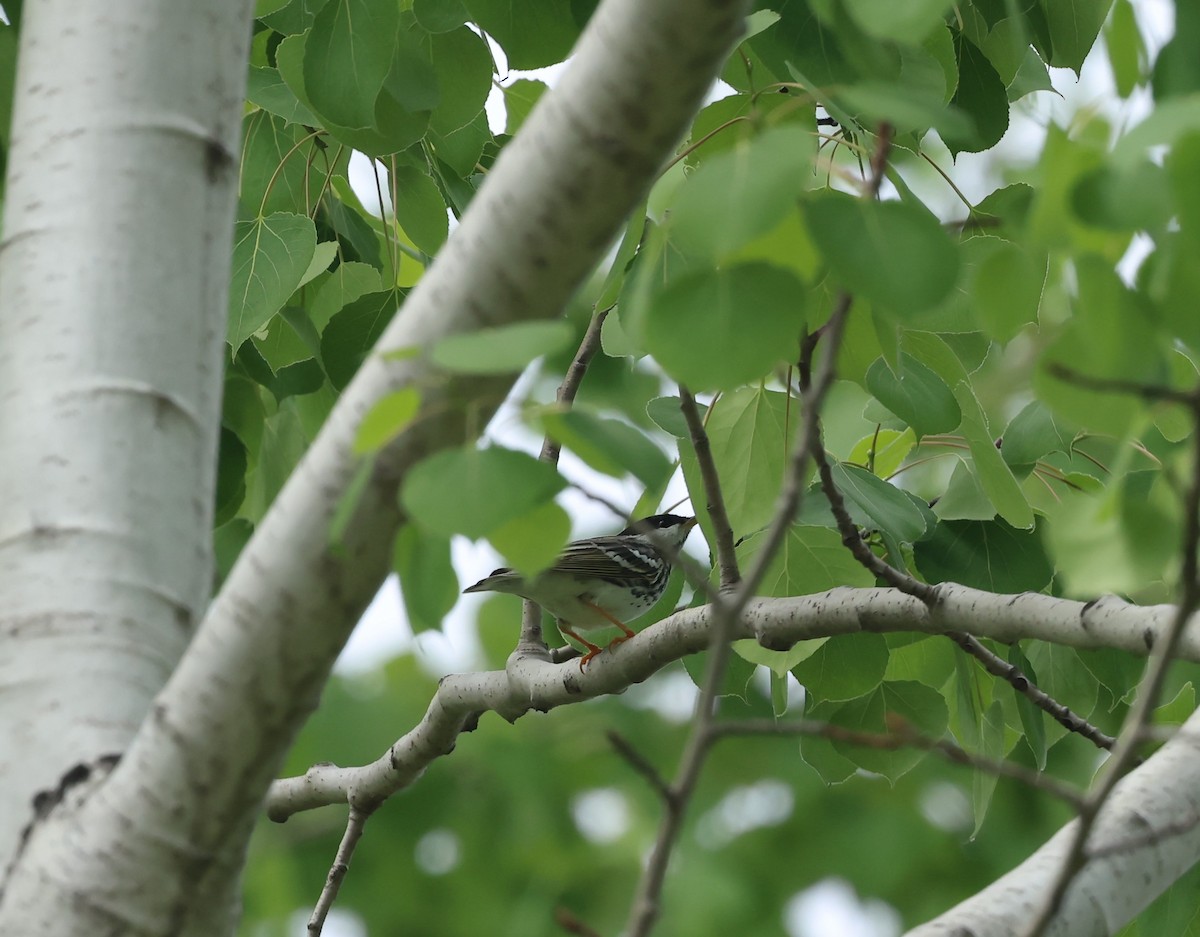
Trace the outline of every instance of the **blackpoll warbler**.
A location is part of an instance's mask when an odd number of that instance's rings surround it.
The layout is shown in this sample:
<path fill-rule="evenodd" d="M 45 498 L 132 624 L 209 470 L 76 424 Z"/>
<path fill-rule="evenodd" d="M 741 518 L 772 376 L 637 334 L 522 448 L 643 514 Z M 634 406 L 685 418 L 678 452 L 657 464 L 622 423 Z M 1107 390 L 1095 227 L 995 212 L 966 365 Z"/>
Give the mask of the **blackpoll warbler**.
<path fill-rule="evenodd" d="M 500 568 L 481 581 L 465 589 L 465 593 L 491 591 L 514 594 L 533 601 L 558 619 L 560 631 L 585 645 L 587 652 L 580 660 L 581 669 L 602 650 L 573 631 L 617 625 L 624 633 L 607 646 L 611 648 L 635 635 L 624 622 L 642 614 L 657 602 L 665 590 L 673 556 L 679 551 L 695 523 L 695 518 L 662 513 L 635 522 L 617 535 L 582 539 L 569 543 L 552 566 L 529 581 L 510 568 Z"/>

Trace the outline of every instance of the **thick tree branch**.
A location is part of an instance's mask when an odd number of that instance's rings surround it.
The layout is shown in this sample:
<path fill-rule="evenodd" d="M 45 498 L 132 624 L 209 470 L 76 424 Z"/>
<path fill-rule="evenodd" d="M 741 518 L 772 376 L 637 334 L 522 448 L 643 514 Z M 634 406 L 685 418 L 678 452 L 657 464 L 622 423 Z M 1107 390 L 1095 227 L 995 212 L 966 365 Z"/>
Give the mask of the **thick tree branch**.
<path fill-rule="evenodd" d="M 709 606 L 680 610 L 594 661 L 583 675 L 572 662 L 561 664 L 532 660 L 512 662 L 507 670 L 444 677 L 422 721 L 374 763 L 360 767 L 314 766 L 304 775 L 275 782 L 267 799 L 268 816 L 280 822 L 297 812 L 340 802 L 372 807 L 416 780 L 432 760 L 452 751 L 463 723 L 471 713 L 493 710 L 511 722 L 530 710 L 543 711 L 622 691 L 681 657 L 707 648 L 715 610 Z M 1007 642 L 1033 638 L 1078 648 L 1112 648 L 1143 655 L 1166 633 L 1175 614 L 1175 606 L 1132 606 L 1111 595 L 1085 603 L 1033 593 L 999 595 L 948 583 L 937 585 L 936 614 L 924 603 L 897 590 L 840 588 L 813 595 L 751 601 L 735 624 L 731 639 L 752 638 L 768 649 L 785 650 L 802 640 L 868 631 L 879 633 L 913 631 L 939 635 L 969 624 L 977 635 Z M 1180 640 L 1178 657 L 1200 663 L 1200 623 L 1194 615 Z"/>

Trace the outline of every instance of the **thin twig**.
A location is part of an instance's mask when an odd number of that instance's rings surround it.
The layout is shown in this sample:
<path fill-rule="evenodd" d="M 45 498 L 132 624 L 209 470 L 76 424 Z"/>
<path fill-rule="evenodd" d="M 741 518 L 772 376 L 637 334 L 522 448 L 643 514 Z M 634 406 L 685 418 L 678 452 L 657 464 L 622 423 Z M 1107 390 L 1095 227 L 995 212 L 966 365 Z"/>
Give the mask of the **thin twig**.
<path fill-rule="evenodd" d="M 1119 781 L 1134 763 L 1145 729 L 1149 724 L 1187 622 L 1200 606 L 1200 585 L 1197 578 L 1200 571 L 1200 388 L 1185 397 L 1193 413 L 1193 471 L 1185 498 L 1179 602 L 1167 632 L 1154 643 L 1147 671 L 1113 749 L 1095 786 L 1084 801 L 1064 858 L 1044 904 L 1025 932 L 1025 937 L 1041 937 L 1060 909 L 1068 888 L 1076 875 L 1088 862 L 1087 841 L 1101 809 Z"/>
<path fill-rule="evenodd" d="M 813 456 L 818 468 L 821 487 L 828 500 L 844 544 L 859 563 L 880 579 L 903 592 L 919 599 L 933 609 L 937 602 L 936 589 L 899 570 L 874 553 L 863 539 L 846 508 L 844 499 L 833 478 L 831 465 L 818 439 L 813 443 Z M 964 651 L 977 659 L 989 673 L 1007 681 L 1012 687 L 1070 731 L 1076 732 L 1101 748 L 1111 750 L 1115 740 L 1037 687 L 1019 668 L 996 655 L 967 632 L 953 631 L 946 634 Z M 809 364 L 802 357 L 800 370 L 802 390 L 808 382 Z"/>
<path fill-rule="evenodd" d="M 573 402 L 592 359 L 600 347 L 602 325 L 612 306 L 595 312 L 589 325 L 558 389 L 556 399 L 559 404 L 569 405 Z M 547 653 L 541 627 L 541 608 L 534 602 L 528 599 L 523 602 L 522 623 L 516 652 L 520 655 L 536 654 L 543 655 Z M 561 445 L 546 434 L 539 457 L 542 461 L 557 466 L 561 452 Z"/>
<path fill-rule="evenodd" d="M 665 803 L 670 804 L 674 798 L 674 794 L 665 778 L 624 736 L 614 730 L 608 730 L 606 734 L 607 739 L 619 755 L 623 757 L 635 771 L 644 777 L 649 782 Z"/>
<path fill-rule="evenodd" d="M 351 858 L 361 836 L 369 813 L 351 806 L 348 814 L 346 828 L 321 892 L 307 925 L 307 930 L 310 937 L 320 937 L 326 919 L 348 870 Z"/>
<path fill-rule="evenodd" d="M 1076 807 L 1082 805 L 1083 797 L 1080 791 L 1042 773 L 1003 759 L 994 759 L 968 752 L 949 740 L 932 738 L 910 730 L 887 733 L 876 733 L 857 731 L 824 721 L 803 719 L 782 721 L 768 719 L 725 720 L 714 724 L 709 732 L 712 741 L 735 736 L 764 735 L 797 735 L 812 736 L 886 751 L 913 748 L 939 755 L 951 762 L 976 768 L 995 775 L 1014 779 L 1031 787 L 1042 790 Z"/>
<path fill-rule="evenodd" d="M 1021 694 L 1053 718 L 1067 730 L 1080 735 L 1102 749 L 1111 750 L 1116 740 L 1069 709 L 1032 683 L 1020 668 L 1008 662 L 990 650 L 972 635 L 958 630 L 946 633 L 959 647 L 977 659 L 989 673 L 1009 683 L 1015 691 Z"/>
<path fill-rule="evenodd" d="M 1061 363 L 1053 362 L 1046 366 L 1047 372 L 1053 376 L 1086 389 L 1105 392 L 1130 394 L 1154 401 L 1164 401 L 1183 404 L 1193 408 L 1196 397 L 1196 391 L 1181 391 L 1167 386 L 1122 379 L 1102 378 L 1083 374 Z"/>
<path fill-rule="evenodd" d="M 581 937 L 600 937 L 600 933 L 582 921 L 566 908 L 560 907 L 554 911 L 555 922 L 567 933 Z"/>
<path fill-rule="evenodd" d="M 688 428 L 705 492 L 709 517 L 713 528 L 715 549 L 720 578 L 720 589 L 725 593 L 736 587 L 741 578 L 734 546 L 734 539 L 713 457 L 709 438 L 700 417 L 694 397 L 684 385 L 680 384 L 680 407 Z"/>
<path fill-rule="evenodd" d="M 706 673 L 695 708 L 695 716 L 664 811 L 656 840 L 646 863 L 626 928 L 627 937 L 643 937 L 650 933 L 660 913 L 662 889 L 670 856 L 678 839 L 686 809 L 696 785 L 709 748 L 708 735 L 715 716 L 715 705 L 731 652 L 730 639 L 737 622 L 765 576 L 770 563 L 782 545 L 801 503 L 816 419 L 835 374 L 836 360 L 852 299 L 849 293 L 841 294 L 827 324 L 813 391 L 803 400 L 802 425 L 772 518 L 753 566 L 733 593 L 720 595 L 714 603 Z M 882 125 L 871 164 L 872 175 L 865 188 L 873 199 L 881 183 L 892 138 L 891 126 Z"/>

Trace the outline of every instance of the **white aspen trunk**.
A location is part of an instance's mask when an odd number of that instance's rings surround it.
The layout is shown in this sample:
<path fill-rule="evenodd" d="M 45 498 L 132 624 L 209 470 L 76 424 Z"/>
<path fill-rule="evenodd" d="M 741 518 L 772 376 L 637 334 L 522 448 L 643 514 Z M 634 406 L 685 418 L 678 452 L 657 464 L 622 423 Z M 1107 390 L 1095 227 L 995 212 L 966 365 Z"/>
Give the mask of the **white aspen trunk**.
<path fill-rule="evenodd" d="M 0 634 L 0 866 L 7 869 L 33 816 L 34 792 L 56 789 L 70 769 L 125 750 L 192 636 L 212 592 L 211 527 L 240 123 L 250 32 L 250 5 L 244 1 L 132 0 L 97 4 L 34 0 L 25 3 L 0 256 Z M 4 933 L 36 933 L 34 929 L 6 924 Z"/>

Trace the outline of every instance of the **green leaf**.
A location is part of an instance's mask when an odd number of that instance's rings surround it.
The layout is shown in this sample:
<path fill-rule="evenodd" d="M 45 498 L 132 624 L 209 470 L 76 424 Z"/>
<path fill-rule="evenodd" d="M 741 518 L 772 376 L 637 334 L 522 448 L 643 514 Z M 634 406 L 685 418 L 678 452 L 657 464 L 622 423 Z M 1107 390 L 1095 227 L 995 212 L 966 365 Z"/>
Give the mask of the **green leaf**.
<path fill-rule="evenodd" d="M 946 11 L 951 5 L 950 0 L 910 0 L 910 2 L 896 3 L 889 0 L 846 0 L 846 11 L 859 27 L 877 39 L 888 41 L 917 43 L 926 38 L 941 22 Z"/>
<path fill-rule="evenodd" d="M 1112 5 L 1112 0 L 1037 0 L 1044 14 L 1050 38 L 1050 48 L 1041 50 L 1050 66 L 1071 68 L 1078 75 L 1085 59 L 1093 45 Z"/>
<path fill-rule="evenodd" d="M 1048 373 L 1044 366 L 1058 364 L 1093 378 L 1126 379 L 1156 384 L 1164 380 L 1165 364 L 1158 343 L 1142 335 L 1131 341 L 1131 326 L 1145 319 L 1138 297 L 1124 285 L 1110 265 L 1095 255 L 1085 255 L 1075 261 L 1079 297 L 1073 305 L 1073 316 L 1044 352 L 1043 365 L 1034 376 L 1034 386 L 1041 398 L 1059 415 L 1088 429 L 1123 437 L 1142 410 L 1142 402 L 1128 394 L 1083 388 Z"/>
<path fill-rule="evenodd" d="M 794 200 L 806 186 L 810 163 L 815 153 L 815 138 L 807 128 L 785 124 L 756 137 L 739 139 L 733 147 L 707 159 L 677 189 L 669 205 L 669 235 L 683 250 L 713 260 L 720 260 L 755 237 L 771 229 L 793 208 Z"/>
<path fill-rule="evenodd" d="M 894 371 L 882 357 L 878 358 L 866 372 L 866 386 L 882 404 L 911 426 L 918 436 L 954 431 L 959 425 L 963 416 L 953 393 L 939 375 L 912 355 L 902 352 L 899 361 L 899 372 Z"/>
<path fill-rule="evenodd" d="M 850 452 L 845 461 L 862 466 L 881 478 L 886 479 L 897 471 L 916 443 L 916 439 L 911 427 L 902 431 L 890 429 L 879 429 L 859 441 Z"/>
<path fill-rule="evenodd" d="M 420 392 L 412 386 L 386 395 L 377 401 L 367 413 L 359 425 L 352 448 L 356 455 L 372 453 L 384 447 L 403 431 L 417 414 L 420 406 Z"/>
<path fill-rule="evenodd" d="M 543 0 L 466 0 L 472 19 L 503 47 L 510 69 L 529 70 L 541 68 L 565 60 L 579 35 L 581 25 L 574 14 L 575 5 L 566 3 L 548 3 Z"/>
<path fill-rule="evenodd" d="M 414 524 L 404 524 L 396 534 L 393 551 L 393 568 L 399 576 L 401 592 L 410 627 L 414 633 L 440 628 L 444 618 L 458 600 L 459 584 L 456 572 L 452 564 L 449 539 L 427 533 Z"/>
<path fill-rule="evenodd" d="M 843 701 L 857 698 L 876 689 L 882 681 L 888 664 L 889 654 L 887 643 L 883 635 L 863 632 L 835 636 L 826 641 L 810 657 L 791 668 L 791 672 L 815 700 Z"/>
<path fill-rule="evenodd" d="M 214 525 L 219 526 L 233 519 L 245 496 L 246 490 L 245 477 L 248 464 L 247 449 L 235 431 L 223 426 L 220 432 L 220 442 L 218 456 L 216 493 L 214 506 L 215 512 Z"/>
<path fill-rule="evenodd" d="M 461 0 L 414 0 L 412 7 L 415 18 L 422 28 L 431 33 L 447 32 L 463 25 L 471 15 Z"/>
<path fill-rule="evenodd" d="M 322 333 L 321 360 L 333 386 L 338 390 L 348 384 L 394 315 L 402 298 L 395 291 L 385 290 L 380 292 L 364 294 L 334 315 Z"/>
<path fill-rule="evenodd" d="M 563 350 L 573 341 L 575 334 L 570 324 L 561 320 L 549 320 L 515 323 L 446 337 L 435 344 L 430 353 L 434 364 L 454 372 L 476 374 L 503 374 L 519 372 L 537 358 Z"/>
<path fill-rule="evenodd" d="M 796 526 L 789 530 L 780 549 L 769 565 L 760 590 L 761 595 L 776 597 L 812 594 L 825 591 L 836 586 L 874 586 L 874 576 L 856 561 L 842 543 L 839 532 L 823 527 Z M 761 535 L 752 535 L 739 546 L 738 554 L 743 570 L 756 561 L 763 539 Z"/>
<path fill-rule="evenodd" d="M 1031 466 L 1051 452 L 1070 452 L 1075 433 L 1056 421 L 1051 411 L 1042 403 L 1035 400 L 1026 405 L 1011 421 L 1003 434 L 1001 452 L 1004 459 L 1011 466 Z"/>
<path fill-rule="evenodd" d="M 1027 696 L 1014 690 L 1017 708 L 1027 742 L 1033 754 L 1036 766 L 1040 772 L 1046 769 L 1047 747 L 1044 711 L 1033 703 Z M 1009 646 L 1008 661 L 1022 672 L 1032 685 L 1038 686 L 1038 679 L 1032 664 L 1025 656 L 1017 643 Z"/>
<path fill-rule="evenodd" d="M 1147 230 L 1155 233 L 1163 230 L 1175 211 L 1168 174 L 1164 168 L 1147 158 L 1137 158 L 1120 164 L 1099 166 L 1081 175 L 1070 192 L 1070 204 L 1075 215 L 1087 225 L 1115 231 Z"/>
<path fill-rule="evenodd" d="M 448 232 L 448 219 L 446 207 L 437 185 L 430 176 L 412 167 L 398 166 L 395 170 L 394 177 L 396 200 L 395 209 L 396 217 L 404 231 L 418 248 L 430 255 L 435 254 L 444 242 Z"/>
<path fill-rule="evenodd" d="M 845 288 L 870 300 L 873 305 L 906 318 L 937 305 L 949 292 L 958 277 L 958 257 L 954 245 L 935 217 L 921 208 L 905 202 L 869 202 L 832 191 L 815 198 L 805 204 L 805 219 L 810 233 L 834 275 Z"/>
<path fill-rule="evenodd" d="M 527 576 L 531 576 L 549 567 L 555 561 L 570 535 L 571 523 L 567 514 L 554 500 L 548 500 L 500 525 L 488 534 L 488 540 L 504 558 L 508 566 Z"/>
<path fill-rule="evenodd" d="M 996 509 L 984 491 L 976 474 L 966 462 L 958 460 L 955 465 L 945 491 L 938 499 L 933 509 L 937 517 L 944 520 L 992 520 L 996 515 Z"/>
<path fill-rule="evenodd" d="M 955 35 L 955 49 L 960 80 L 950 104 L 966 113 L 974 120 L 973 132 L 967 135 L 943 134 L 943 139 L 953 155 L 963 152 L 975 153 L 990 149 L 1003 137 L 1008 127 L 1009 117 L 1008 95 L 1003 81 L 986 55 L 962 33 Z"/>
<path fill-rule="evenodd" d="M 253 221 L 236 223 L 230 293 L 230 308 L 226 339 L 235 350 L 281 309 L 301 282 L 312 260 L 316 246 L 316 233 L 312 221 L 307 217 L 285 213 L 277 213 Z"/>
<path fill-rule="evenodd" d="M 989 431 L 987 420 L 969 382 L 963 380 L 953 388 L 963 412 L 962 432 L 966 439 L 981 484 L 1000 516 L 1015 527 L 1028 528 L 1034 524 L 1033 512 L 1011 470 L 1001 455 Z"/>
<path fill-rule="evenodd" d="M 310 282 L 322 273 L 326 272 L 333 261 L 337 251 L 337 245 L 336 241 L 319 242 L 315 247 L 312 259 L 307 269 L 301 278 L 300 285 L 302 286 Z"/>
<path fill-rule="evenodd" d="M 503 91 L 506 108 L 506 119 L 505 132 L 511 136 L 516 134 L 533 108 L 548 89 L 547 85 L 541 81 L 526 79 L 520 79 L 504 87 Z"/>
<path fill-rule="evenodd" d="M 805 322 L 805 286 L 790 273 L 763 263 L 752 263 L 694 273 L 672 282 L 655 297 L 645 319 L 645 347 L 672 377 L 696 390 L 730 390 L 762 376 L 776 365 L 793 360 L 799 354 L 799 338 Z"/>
<path fill-rule="evenodd" d="M 369 128 L 374 126 L 376 100 L 391 66 L 399 23 L 399 6 L 392 0 L 329 0 L 316 15 L 304 45 L 303 78 L 309 100 L 318 112 L 333 123 L 346 128 Z"/>
<path fill-rule="evenodd" d="M 428 40 L 441 98 L 431 117 L 430 126 L 440 134 L 447 134 L 465 126 L 481 113 L 491 88 L 494 64 L 490 53 L 483 39 L 464 25 L 453 31 L 432 35 Z"/>
<path fill-rule="evenodd" d="M 931 128 L 936 129 L 942 136 L 960 139 L 969 138 L 975 134 L 975 125 L 970 116 L 953 106 L 948 106 L 938 91 L 882 83 L 863 82 L 835 91 L 832 99 L 838 107 L 853 115 L 859 124 L 865 127 L 876 127 L 885 120 L 901 133 L 922 133 Z M 904 4 L 896 4 L 894 8 L 903 8 Z"/>
<path fill-rule="evenodd" d="M 835 462 L 831 467 L 834 481 L 843 496 L 854 503 L 871 518 L 878 528 L 889 533 L 904 542 L 915 542 L 927 534 L 926 518 L 906 493 L 865 470 L 856 466 Z"/>
<path fill-rule="evenodd" d="M 548 409 L 542 412 L 540 421 L 549 435 L 598 471 L 619 478 L 631 473 L 648 488 L 654 488 L 664 483 L 673 471 L 674 465 L 661 450 L 641 431 L 624 421 L 600 416 L 578 407 L 566 409 Z"/>
<path fill-rule="evenodd" d="M 320 123 L 309 109 L 300 102 L 293 91 L 286 84 L 276 68 L 253 66 L 250 66 L 246 96 L 248 101 L 288 122 L 311 126 Z"/>
<path fill-rule="evenodd" d="M 775 499 L 781 483 L 791 435 L 797 431 L 798 406 L 793 403 L 789 415 L 789 401 L 784 393 L 755 388 L 743 388 L 722 397 L 709 411 L 707 429 L 715 464 L 721 481 L 727 511 L 736 536 L 745 536 L 765 526 L 774 514 Z M 691 447 L 681 446 L 681 459 L 693 504 L 698 506 L 706 503 Z"/>
<path fill-rule="evenodd" d="M 928 583 L 955 582 L 977 589 L 1004 594 L 1042 591 L 1049 583 L 1054 573 L 1039 530 L 1018 530 L 1002 520 L 986 521 L 943 520 L 937 524 L 929 538 L 914 544 L 914 559 L 923 577 Z"/>
<path fill-rule="evenodd" d="M 722 681 L 717 691 L 718 697 L 735 697 L 744 701 L 748 699 L 747 689 L 756 669 L 755 665 L 737 654 L 729 655 Z M 706 651 L 684 657 L 683 662 L 686 672 L 698 688 L 704 685 L 707 675 L 709 652 Z"/>
<path fill-rule="evenodd" d="M 310 319 L 318 332 L 322 332 L 332 317 L 349 303 L 368 293 L 381 291 L 380 272 L 371 265 L 357 262 L 340 263 L 317 287 L 309 307 Z"/>
<path fill-rule="evenodd" d="M 653 422 L 666 432 L 680 439 L 690 438 L 690 432 L 680 409 L 680 398 L 671 396 L 652 398 L 646 405 L 647 414 Z M 707 405 L 697 401 L 695 406 L 702 421 L 707 410 Z"/>
<path fill-rule="evenodd" d="M 993 700 L 985 713 L 981 723 L 981 755 L 996 761 L 1002 760 L 1004 752 L 1006 730 L 1003 707 L 999 700 Z M 985 768 L 976 768 L 973 774 L 972 801 L 975 823 L 973 834 L 978 834 L 986 817 L 999 778 L 996 773 Z"/>
<path fill-rule="evenodd" d="M 894 732 L 899 726 L 928 738 L 941 738 L 950 719 L 945 701 L 939 692 L 917 682 L 883 682 L 875 692 L 843 705 L 833 716 L 832 721 L 849 729 L 865 732 L 885 734 Z M 894 781 L 913 768 L 926 754 L 922 751 L 903 746 L 892 750 L 836 741 L 833 748 L 862 768 L 880 774 Z"/>
<path fill-rule="evenodd" d="M 1045 255 L 1035 260 L 1029 251 L 1018 245 L 1001 238 L 973 238 L 972 241 L 986 241 L 992 248 L 974 269 L 970 284 L 970 300 L 991 337 L 1001 341 L 1009 341 L 1029 323 L 1036 322 L 1044 288 L 1047 267 Z"/>
<path fill-rule="evenodd" d="M 480 450 L 469 446 L 439 452 L 417 463 L 410 471 L 403 486 L 401 501 L 408 514 L 428 531 L 446 536 L 462 534 L 475 539 L 489 535 L 505 524 L 520 517 L 561 491 L 566 485 L 553 466 L 520 452 L 495 446 Z"/>

